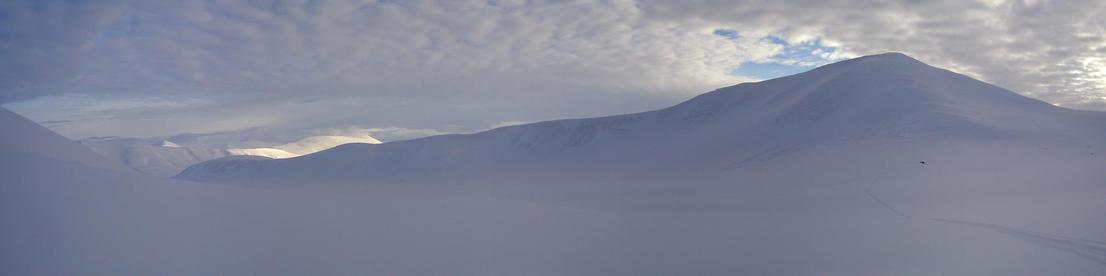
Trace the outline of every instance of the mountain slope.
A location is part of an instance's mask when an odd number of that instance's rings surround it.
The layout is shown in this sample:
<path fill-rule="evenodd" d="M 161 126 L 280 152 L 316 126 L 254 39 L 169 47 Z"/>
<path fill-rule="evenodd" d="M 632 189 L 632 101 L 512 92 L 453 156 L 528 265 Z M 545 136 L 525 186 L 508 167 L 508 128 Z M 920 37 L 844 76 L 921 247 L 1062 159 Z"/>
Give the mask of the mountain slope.
<path fill-rule="evenodd" d="M 190 166 L 205 161 L 220 158 L 231 154 L 225 150 L 212 148 L 192 147 L 184 147 L 167 140 L 163 141 L 159 144 L 150 144 L 146 140 L 120 138 L 122 139 L 92 140 L 83 140 L 79 143 L 88 147 L 105 158 L 116 162 L 143 173 L 166 178 L 175 175 Z"/>
<path fill-rule="evenodd" d="M 7 156 L 5 161 L 16 162 L 21 157 L 33 157 L 53 160 L 57 162 L 72 163 L 78 163 L 82 165 L 106 169 L 124 171 L 128 169 L 119 164 L 107 161 L 97 154 L 89 149 L 52 132 L 27 119 L 4 108 L 0 108 L 0 126 L 5 134 L 0 136 L 0 155 Z"/>
<path fill-rule="evenodd" d="M 517 173 L 519 178 L 540 175 L 544 177 L 595 177 L 630 176 L 654 170 L 701 174 L 750 158 L 764 158 L 771 149 L 799 149 L 862 141 L 987 140 L 1072 138 L 1097 143 L 1106 131 L 1101 113 L 1063 109 L 948 71 L 935 68 L 896 52 L 834 63 L 797 75 L 756 83 L 746 83 L 710 92 L 669 108 L 641 113 L 598 118 L 550 121 L 502 128 L 469 135 L 448 135 L 377 145 L 349 145 L 307 156 L 283 160 L 214 160 L 193 166 L 176 177 L 191 180 L 244 181 L 315 178 L 356 181 L 397 181 L 415 179 L 469 177 L 510 177 L 503 172 Z"/>

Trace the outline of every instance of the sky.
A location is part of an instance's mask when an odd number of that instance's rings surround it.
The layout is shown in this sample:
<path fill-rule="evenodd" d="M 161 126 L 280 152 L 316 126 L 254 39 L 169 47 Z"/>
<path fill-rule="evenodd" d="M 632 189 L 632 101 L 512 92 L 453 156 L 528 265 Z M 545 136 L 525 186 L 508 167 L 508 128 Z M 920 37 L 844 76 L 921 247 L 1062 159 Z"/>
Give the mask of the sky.
<path fill-rule="evenodd" d="M 455 0 L 433 1 L 350 0 L 332 1 L 97 1 L 7 0 L 0 3 L 0 104 L 74 140 L 110 136 L 167 139 L 186 144 L 247 146 L 289 142 L 309 135 L 371 134 L 385 142 L 446 133 L 467 133 L 524 122 L 618 114 L 662 108 L 713 89 L 792 74 L 846 58 L 894 51 L 1064 107 L 1106 111 L 1106 1 L 891 1 L 847 0 L 759 1 L 703 0 L 681 1 L 569 1 Z"/>

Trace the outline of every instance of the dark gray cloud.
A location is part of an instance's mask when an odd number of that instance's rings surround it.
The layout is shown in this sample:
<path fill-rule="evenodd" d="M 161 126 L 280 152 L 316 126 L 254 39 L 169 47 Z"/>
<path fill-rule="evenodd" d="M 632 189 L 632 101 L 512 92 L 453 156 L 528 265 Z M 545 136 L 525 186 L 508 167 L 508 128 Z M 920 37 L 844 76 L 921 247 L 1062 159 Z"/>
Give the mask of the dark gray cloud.
<path fill-rule="evenodd" d="M 0 2 L 0 94 L 1 103 L 38 121 L 69 120 L 53 129 L 73 138 L 112 135 L 146 137 L 193 133 L 254 133 L 249 137 L 341 129 L 390 129 L 395 133 L 468 132 L 510 122 L 610 114 L 657 108 L 710 89 L 754 79 L 734 70 L 747 63 L 774 63 L 809 66 L 857 55 L 897 51 L 1058 104 L 1097 109 L 1106 99 L 1106 12 L 1101 1 L 724 1 L 92 1 L 17 1 Z"/>

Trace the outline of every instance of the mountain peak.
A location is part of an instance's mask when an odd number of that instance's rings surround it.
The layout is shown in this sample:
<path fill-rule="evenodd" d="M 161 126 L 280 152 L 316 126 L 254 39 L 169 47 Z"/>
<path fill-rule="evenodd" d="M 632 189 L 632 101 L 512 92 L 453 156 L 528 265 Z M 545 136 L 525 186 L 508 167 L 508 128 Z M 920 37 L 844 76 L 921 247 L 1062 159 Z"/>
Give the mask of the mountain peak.
<path fill-rule="evenodd" d="M 861 70 L 868 74 L 876 73 L 907 72 L 920 73 L 934 69 L 932 66 L 900 52 L 889 52 L 885 53 L 863 56 L 826 65 L 815 69 L 815 71 L 821 70 L 823 71 L 828 70 L 832 71 L 843 70 Z"/>
<path fill-rule="evenodd" d="M 157 145 L 161 147 L 178 148 L 179 148 L 183 147 L 169 140 L 163 140 Z"/>
<path fill-rule="evenodd" d="M 867 62 L 880 61 L 887 62 L 889 61 L 905 63 L 925 64 L 919 60 L 900 52 L 884 52 L 886 53 L 875 54 L 862 56 L 855 58 L 847 60 L 845 61 L 869 61 Z"/>
<path fill-rule="evenodd" d="M 889 52 L 836 62 L 799 74 L 760 82 L 740 84 L 702 95 L 673 107 L 665 112 L 676 114 L 687 112 L 697 118 L 714 117 L 733 125 L 772 125 L 784 129 L 797 129 L 811 132 L 813 136 L 856 137 L 885 136 L 889 133 L 896 136 L 952 135 L 980 137 L 1024 127 L 1023 119 L 1030 114 L 1052 114 L 1058 112 L 1054 106 L 941 68 L 934 67 L 901 53 Z M 825 132 L 815 136 L 815 131 Z"/>
<path fill-rule="evenodd" d="M 899 52 L 886 52 L 884 53 L 876 54 L 864 56 L 862 58 L 876 58 L 897 59 L 902 59 L 917 60 L 903 53 Z"/>

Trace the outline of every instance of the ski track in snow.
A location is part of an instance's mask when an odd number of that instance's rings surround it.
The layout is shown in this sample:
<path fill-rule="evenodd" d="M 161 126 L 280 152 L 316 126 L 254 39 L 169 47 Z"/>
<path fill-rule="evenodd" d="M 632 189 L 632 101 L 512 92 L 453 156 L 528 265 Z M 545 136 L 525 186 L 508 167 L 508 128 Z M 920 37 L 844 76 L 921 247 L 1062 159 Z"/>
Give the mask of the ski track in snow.
<path fill-rule="evenodd" d="M 767 161 L 791 152 L 797 151 L 799 148 L 798 146 L 784 145 L 782 146 L 777 146 L 758 152 L 752 154 L 740 160 L 734 162 L 729 165 L 724 167 L 723 170 L 733 170 L 740 169 L 752 163 Z"/>
<path fill-rule="evenodd" d="M 968 226 L 996 231 L 1005 234 L 1009 235 L 1024 241 L 1060 250 L 1080 256 L 1106 267 L 1106 242 L 1067 237 L 1063 236 L 1019 229 L 1006 226 L 976 222 L 958 220 L 935 218 L 929 219 L 934 221 Z"/>
<path fill-rule="evenodd" d="M 1067 252 L 1087 259 L 1106 267 L 1106 242 L 1069 237 L 1020 229 L 1007 226 L 977 222 L 960 220 L 937 218 L 929 218 L 931 221 L 954 224 L 990 230 L 1011 236 L 1020 240 L 1034 244 Z M 912 216 L 897 209 L 892 205 L 884 201 L 872 192 L 870 188 L 866 188 L 865 193 L 884 208 L 897 215 L 910 220 Z"/>
<path fill-rule="evenodd" d="M 879 197 L 872 193 L 870 188 L 866 188 L 865 193 L 869 196 L 875 201 L 890 211 L 897 215 L 907 219 L 911 219 L 913 217 L 909 215 L 900 211 L 881 199 Z"/>

